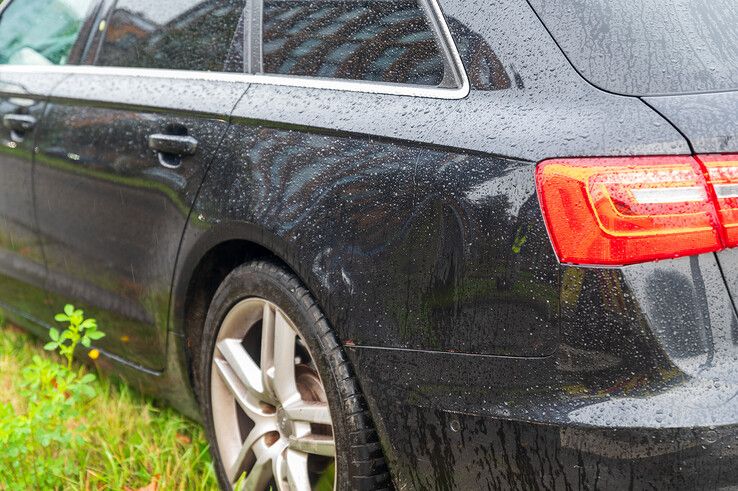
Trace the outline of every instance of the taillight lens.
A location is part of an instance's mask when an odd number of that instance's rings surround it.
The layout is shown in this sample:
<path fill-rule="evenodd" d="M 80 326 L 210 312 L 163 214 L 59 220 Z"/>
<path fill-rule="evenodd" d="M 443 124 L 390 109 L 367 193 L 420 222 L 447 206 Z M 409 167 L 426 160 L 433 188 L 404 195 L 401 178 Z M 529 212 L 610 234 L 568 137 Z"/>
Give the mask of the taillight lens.
<path fill-rule="evenodd" d="M 718 154 L 714 155 L 700 155 L 695 158 L 705 167 L 710 185 L 709 191 L 713 192 L 720 219 L 725 231 L 724 243 L 728 247 L 738 246 L 738 155 L 731 155 Z"/>
<path fill-rule="evenodd" d="M 536 172 L 537 190 L 548 231 L 559 260 L 564 263 L 598 265 L 620 265 L 715 251 L 723 248 L 726 235 L 719 220 L 730 216 L 735 226 L 735 238 L 738 242 L 738 195 L 726 199 L 718 214 L 714 194 L 705 179 L 706 171 L 696 158 L 689 156 L 650 157 L 553 159 L 540 162 Z M 726 166 L 714 165 L 715 173 L 726 176 L 726 182 L 738 182 L 738 166 L 729 173 Z"/>

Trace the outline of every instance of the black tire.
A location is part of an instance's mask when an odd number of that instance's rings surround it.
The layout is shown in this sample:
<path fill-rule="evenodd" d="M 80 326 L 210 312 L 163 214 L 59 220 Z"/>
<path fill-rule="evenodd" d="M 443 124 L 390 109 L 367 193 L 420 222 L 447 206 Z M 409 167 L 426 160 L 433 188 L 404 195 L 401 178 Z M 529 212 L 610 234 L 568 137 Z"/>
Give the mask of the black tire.
<path fill-rule="evenodd" d="M 311 295 L 295 275 L 274 262 L 259 260 L 239 266 L 227 276 L 214 295 L 206 318 L 199 357 L 198 372 L 195 376 L 198 395 L 216 472 L 222 489 L 232 490 L 217 448 L 211 403 L 211 367 L 217 335 L 223 320 L 231 308 L 241 300 L 252 297 L 259 297 L 277 305 L 295 322 L 298 333 L 311 352 L 324 385 L 333 424 L 334 437 L 336 446 L 336 481 L 338 489 L 370 490 L 391 488 L 391 481 L 380 444 L 367 404 L 348 360 L 333 331 Z"/>

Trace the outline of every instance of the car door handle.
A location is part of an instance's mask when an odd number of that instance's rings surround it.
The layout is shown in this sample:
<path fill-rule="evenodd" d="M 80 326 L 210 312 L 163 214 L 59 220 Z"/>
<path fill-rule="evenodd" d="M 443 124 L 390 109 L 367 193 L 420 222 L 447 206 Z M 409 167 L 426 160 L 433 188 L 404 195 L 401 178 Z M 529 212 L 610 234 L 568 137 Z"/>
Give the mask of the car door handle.
<path fill-rule="evenodd" d="M 5 114 L 3 117 L 3 126 L 8 129 L 19 134 L 25 133 L 33 129 L 38 121 L 31 115 L 13 114 Z"/>
<path fill-rule="evenodd" d="M 180 167 L 184 156 L 193 155 L 197 151 L 198 142 L 194 137 L 183 135 L 159 134 L 153 134 L 148 136 L 148 144 L 149 148 L 157 152 L 159 164 L 168 169 L 176 169 Z"/>
<path fill-rule="evenodd" d="M 153 134 L 148 137 L 148 144 L 150 149 L 160 153 L 178 156 L 193 155 L 197 151 L 198 142 L 195 138 L 188 136 L 161 134 Z"/>

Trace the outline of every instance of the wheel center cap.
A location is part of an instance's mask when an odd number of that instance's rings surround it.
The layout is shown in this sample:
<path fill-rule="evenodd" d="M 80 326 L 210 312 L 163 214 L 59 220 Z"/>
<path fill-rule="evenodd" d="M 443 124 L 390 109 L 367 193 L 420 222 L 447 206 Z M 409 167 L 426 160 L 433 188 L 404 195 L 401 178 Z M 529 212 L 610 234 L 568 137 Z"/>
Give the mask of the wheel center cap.
<path fill-rule="evenodd" d="M 277 425 L 281 433 L 285 436 L 290 436 L 292 433 L 292 426 L 291 422 L 283 408 L 279 407 L 277 410 Z"/>

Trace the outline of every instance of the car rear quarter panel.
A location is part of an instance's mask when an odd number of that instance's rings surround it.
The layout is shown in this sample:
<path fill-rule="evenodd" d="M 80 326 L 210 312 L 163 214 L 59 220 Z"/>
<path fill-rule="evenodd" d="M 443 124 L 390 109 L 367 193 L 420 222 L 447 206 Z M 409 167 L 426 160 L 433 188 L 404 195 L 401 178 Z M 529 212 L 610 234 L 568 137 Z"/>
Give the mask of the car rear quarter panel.
<path fill-rule="evenodd" d="M 244 121 L 234 126 L 227 137 L 223 157 L 213 168 L 201 192 L 188 234 L 206 233 L 212 223 L 242 222 L 253 225 L 254 234 L 245 238 L 271 249 L 299 271 L 319 301 L 346 344 L 478 353 L 543 355 L 550 349 L 555 333 L 558 308 L 556 271 L 534 198 L 530 163 L 349 135 L 279 128 L 263 122 Z"/>
<path fill-rule="evenodd" d="M 569 65 L 528 6 L 505 2 L 447 2 L 442 5 L 458 42 L 476 46 L 461 53 L 473 87 L 469 96 L 459 101 L 253 84 L 236 107 L 222 153 L 208 175 L 192 215 L 183 247 L 184 259 L 197 243 L 218 242 L 212 238 L 239 227 L 252 232 L 241 238 L 268 247 L 300 273 L 319 301 L 346 344 L 500 355 L 543 356 L 553 351 L 559 322 L 559 270 L 544 229 L 534 192 L 534 163 L 546 157 L 583 154 L 676 153 L 688 151 L 682 136 L 639 100 L 607 94 L 584 82 Z M 183 271 L 194 269 L 198 254 L 183 263 Z M 519 26 L 526 26 L 527 36 L 518 35 Z M 185 272 L 178 281 L 189 281 Z"/>

